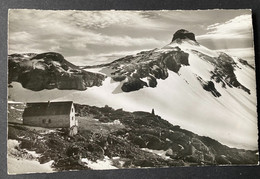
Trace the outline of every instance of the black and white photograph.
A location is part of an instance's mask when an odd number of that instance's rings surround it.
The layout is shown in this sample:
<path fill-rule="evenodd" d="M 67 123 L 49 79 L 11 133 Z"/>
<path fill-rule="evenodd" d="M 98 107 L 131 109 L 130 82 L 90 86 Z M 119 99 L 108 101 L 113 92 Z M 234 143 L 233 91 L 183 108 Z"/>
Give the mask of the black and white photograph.
<path fill-rule="evenodd" d="M 8 108 L 7 169 L 9 174 L 48 173 L 66 171 L 126 169 L 213 166 L 252 166 L 259 165 L 255 61 L 252 16 L 250 9 L 230 10 L 143 10 L 137 11 L 109 10 L 91 11 L 69 10 L 8 9 Z"/>

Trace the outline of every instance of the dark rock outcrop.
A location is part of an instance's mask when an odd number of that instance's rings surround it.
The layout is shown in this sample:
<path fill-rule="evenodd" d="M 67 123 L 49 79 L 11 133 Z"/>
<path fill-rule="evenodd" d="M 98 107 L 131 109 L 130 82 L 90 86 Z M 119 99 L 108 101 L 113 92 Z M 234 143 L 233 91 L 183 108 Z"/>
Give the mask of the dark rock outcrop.
<path fill-rule="evenodd" d="M 218 83 L 222 82 L 222 87 L 225 88 L 227 86 L 231 88 L 233 87 L 241 89 L 250 94 L 250 90 L 240 83 L 237 79 L 236 75 L 234 71 L 235 69 L 233 68 L 237 65 L 233 58 L 228 55 L 225 53 L 221 52 L 218 57 L 211 57 L 201 53 L 195 50 L 192 50 L 193 53 L 197 55 L 203 60 L 207 61 L 207 62 L 212 64 L 215 67 L 213 71 L 209 72 L 211 73 L 211 79 Z M 241 62 L 244 63 L 245 65 L 245 62 Z"/>
<path fill-rule="evenodd" d="M 172 57 L 173 56 L 167 56 L 164 60 L 166 67 L 170 70 L 176 73 L 178 72 L 181 67 L 181 65 L 176 62 Z"/>
<path fill-rule="evenodd" d="M 104 75 L 88 72 L 85 71 L 78 68 L 74 65 L 64 59 L 64 58 L 61 54 L 53 52 L 46 52 L 48 53 L 36 54 L 14 54 L 8 56 L 8 81 L 9 85 L 12 81 L 20 82 L 23 87 L 35 91 L 39 91 L 45 89 L 52 89 L 56 88 L 61 89 L 66 89 L 85 90 L 89 87 L 96 86 L 101 86 L 104 79 L 106 79 Z"/>
<path fill-rule="evenodd" d="M 138 90 L 144 87 L 144 86 L 148 87 L 147 83 L 137 78 L 131 78 L 133 79 L 129 79 L 129 81 L 124 83 L 123 84 L 121 88 L 124 92 L 129 92 Z"/>
<path fill-rule="evenodd" d="M 124 83 L 121 88 L 123 92 L 128 92 L 138 90 L 145 86 L 153 88 L 157 86 L 157 79 L 162 79 L 164 80 L 168 78 L 168 70 L 178 73 L 179 69 L 183 66 L 189 65 L 189 59 L 188 61 L 189 54 L 184 52 L 180 48 L 176 47 L 170 50 L 161 51 L 156 49 L 149 51 L 144 51 L 137 54 L 138 55 L 124 57 L 104 66 L 103 71 L 110 71 L 107 75 L 111 77 L 115 81 Z M 148 84 L 142 80 L 147 78 Z M 128 81 L 125 80 L 128 79 Z"/>
<path fill-rule="evenodd" d="M 194 33 L 188 31 L 183 29 L 179 29 L 181 30 L 176 31 L 173 36 L 172 41 L 172 42 L 176 40 L 187 39 L 192 40 L 196 42 L 195 36 Z"/>
<path fill-rule="evenodd" d="M 155 77 L 151 76 L 148 76 L 147 79 L 148 79 L 149 87 L 152 87 L 153 88 L 157 86 L 157 82 Z"/>
<path fill-rule="evenodd" d="M 247 62 L 247 61 L 240 58 L 238 59 L 240 63 L 251 68 L 252 69 L 256 69 L 251 65 Z"/>
<path fill-rule="evenodd" d="M 49 72 L 44 70 L 38 69 L 34 69 L 30 71 L 27 71 L 21 72 L 17 79 L 22 85 L 24 88 L 33 90 L 34 91 L 39 91 L 48 88 L 49 83 L 51 76 L 51 74 L 47 73 Z"/>
<path fill-rule="evenodd" d="M 44 53 L 38 54 L 31 58 L 31 60 L 36 59 L 42 59 L 46 62 L 49 63 L 47 62 L 51 63 L 52 61 L 56 61 L 60 63 L 63 63 L 65 59 L 64 58 L 61 54 L 53 52 L 48 52 Z"/>
<path fill-rule="evenodd" d="M 204 90 L 211 92 L 213 95 L 213 96 L 218 97 L 222 96 L 221 95 L 216 89 L 214 83 L 215 82 L 209 81 L 205 81 L 200 77 L 198 76 L 197 78 L 198 80 L 201 84 Z"/>

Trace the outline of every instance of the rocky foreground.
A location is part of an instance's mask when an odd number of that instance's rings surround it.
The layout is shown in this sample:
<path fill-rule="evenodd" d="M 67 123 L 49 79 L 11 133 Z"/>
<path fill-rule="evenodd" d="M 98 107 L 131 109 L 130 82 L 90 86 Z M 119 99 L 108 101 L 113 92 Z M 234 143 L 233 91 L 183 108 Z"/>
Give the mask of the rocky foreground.
<path fill-rule="evenodd" d="M 79 123 L 79 133 L 73 137 L 68 137 L 68 131 L 63 129 L 54 129 L 47 132 L 43 129 L 36 128 L 22 125 L 20 119 L 24 105 L 22 104 L 9 104 L 9 116 L 8 139 L 18 140 L 20 143 L 16 150 L 26 153 L 26 151 L 35 151 L 40 157 L 35 158 L 42 164 L 54 160 L 52 166 L 56 171 L 71 170 L 79 170 L 92 169 L 91 163 L 109 159 L 110 164 L 116 168 L 162 167 L 181 166 L 227 165 L 248 164 L 258 164 L 258 151 L 254 151 L 232 148 L 226 146 L 211 138 L 197 135 L 189 131 L 182 129 L 178 126 L 174 126 L 153 112 L 151 113 L 139 111 L 135 112 L 128 112 L 121 109 L 116 110 L 107 106 L 101 108 L 85 105 L 76 104 L 75 108 L 78 115 Z"/>

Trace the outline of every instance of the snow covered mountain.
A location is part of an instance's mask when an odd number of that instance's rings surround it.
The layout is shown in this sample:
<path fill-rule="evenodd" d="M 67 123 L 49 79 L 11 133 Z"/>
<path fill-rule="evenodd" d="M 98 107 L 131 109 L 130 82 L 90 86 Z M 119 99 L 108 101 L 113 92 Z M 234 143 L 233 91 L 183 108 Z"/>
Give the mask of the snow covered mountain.
<path fill-rule="evenodd" d="M 171 43 L 161 48 L 141 52 L 134 55 L 130 55 L 107 64 L 103 64 L 95 66 L 87 66 L 81 69 L 71 66 L 64 68 L 65 59 L 54 64 L 52 58 L 45 58 L 46 55 L 40 58 L 19 59 L 15 58 L 11 55 L 9 61 L 9 80 L 10 86 L 8 96 L 9 100 L 26 102 L 31 101 L 64 100 L 72 100 L 76 103 L 85 104 L 101 107 L 105 105 L 108 105 L 114 108 L 122 108 L 129 111 L 150 111 L 155 108 L 155 113 L 161 116 L 173 124 L 177 125 L 201 135 L 209 136 L 229 146 L 247 149 L 257 149 L 257 125 L 255 72 L 253 67 L 244 60 L 237 57 L 233 57 L 221 52 L 216 52 L 201 45 L 197 42 L 194 34 L 185 30 L 179 30 L 174 35 Z M 42 63 L 35 73 L 35 67 L 25 67 L 20 64 L 33 60 Z M 46 80 L 39 72 L 43 72 L 48 75 L 50 70 L 53 75 Z M 73 86 L 76 75 L 81 75 L 79 82 Z M 88 85 L 90 80 L 94 81 L 98 80 L 97 84 Z M 40 88 L 35 89 L 34 86 L 41 82 Z M 68 76 L 65 80 L 60 80 L 63 75 Z M 77 88 L 78 84 L 89 88 Z M 67 83 L 60 87 L 60 82 Z M 51 88 L 47 84 L 54 84 Z M 34 78 L 37 73 L 38 78 Z M 70 82 L 66 82 L 70 78 Z"/>

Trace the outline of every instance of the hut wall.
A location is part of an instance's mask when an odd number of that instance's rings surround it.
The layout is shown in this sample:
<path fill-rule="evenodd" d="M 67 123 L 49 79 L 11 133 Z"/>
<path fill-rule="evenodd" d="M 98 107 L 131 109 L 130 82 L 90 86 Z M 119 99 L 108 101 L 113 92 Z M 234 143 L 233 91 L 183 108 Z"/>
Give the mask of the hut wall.
<path fill-rule="evenodd" d="M 75 110 L 74 105 L 72 105 L 70 115 L 70 127 L 74 126 L 78 126 L 78 122 L 76 118 L 75 117 Z"/>
<path fill-rule="evenodd" d="M 23 124 L 25 125 L 41 127 L 54 128 L 69 128 L 70 126 L 70 115 L 51 115 L 49 116 L 36 116 L 24 117 L 23 120 Z"/>

